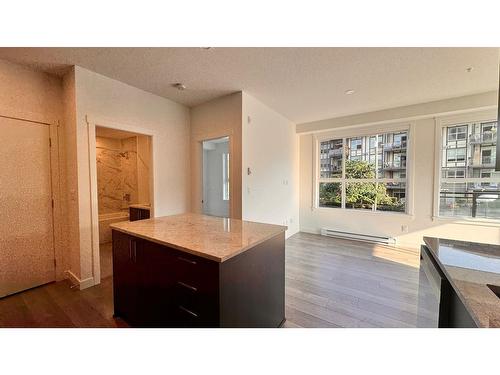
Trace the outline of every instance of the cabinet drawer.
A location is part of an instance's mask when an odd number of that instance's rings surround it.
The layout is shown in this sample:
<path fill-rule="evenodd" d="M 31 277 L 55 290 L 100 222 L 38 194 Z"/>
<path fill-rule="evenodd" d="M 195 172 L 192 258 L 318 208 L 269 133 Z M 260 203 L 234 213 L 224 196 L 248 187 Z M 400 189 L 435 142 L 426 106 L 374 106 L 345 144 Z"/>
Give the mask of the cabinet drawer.
<path fill-rule="evenodd" d="M 174 294 L 175 311 L 177 318 L 177 325 L 185 327 L 189 326 L 204 327 L 215 327 L 218 323 L 218 304 L 219 300 L 218 289 L 218 263 L 178 251 L 172 251 L 173 264 Z"/>
<path fill-rule="evenodd" d="M 216 291 L 198 290 L 193 290 L 191 286 L 189 286 L 183 282 L 177 282 L 175 286 L 174 298 L 177 305 L 182 307 L 196 313 L 201 320 L 205 322 L 216 320 L 218 315 L 218 295 Z"/>
<path fill-rule="evenodd" d="M 173 276 L 175 281 L 178 286 L 189 291 L 204 294 L 214 292 L 218 289 L 218 263 L 216 262 L 209 261 L 205 259 L 176 251 L 173 255 Z"/>

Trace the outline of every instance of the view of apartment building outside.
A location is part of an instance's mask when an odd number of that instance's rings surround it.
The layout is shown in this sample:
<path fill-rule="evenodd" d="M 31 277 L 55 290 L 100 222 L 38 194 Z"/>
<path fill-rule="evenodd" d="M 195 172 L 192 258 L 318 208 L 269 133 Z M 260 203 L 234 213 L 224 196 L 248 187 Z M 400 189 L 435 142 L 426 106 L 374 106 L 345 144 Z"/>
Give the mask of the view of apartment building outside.
<path fill-rule="evenodd" d="M 487 122 L 478 122 L 459 124 L 442 128 L 441 162 L 441 178 L 439 215 L 444 216 L 483 218 L 500 218 L 500 172 L 495 172 L 496 150 L 496 141 L 497 123 L 493 121 Z"/>
<path fill-rule="evenodd" d="M 390 211 L 405 212 L 406 200 L 406 179 L 408 131 L 402 131 L 389 133 L 329 140 L 320 142 L 320 190 L 319 205 L 323 207 L 341 207 L 371 209 L 381 211 Z M 356 161 L 365 166 L 363 174 L 354 175 L 346 169 L 345 176 L 343 176 L 343 159 L 355 170 Z M 363 202 L 352 202 L 349 192 L 356 191 L 360 197 L 359 191 L 364 189 L 367 199 Z M 343 206 L 339 200 L 331 200 L 331 193 L 338 196 L 343 195 Z M 377 195 L 379 202 L 370 202 L 370 195 Z M 364 182 L 362 180 L 372 180 Z"/>

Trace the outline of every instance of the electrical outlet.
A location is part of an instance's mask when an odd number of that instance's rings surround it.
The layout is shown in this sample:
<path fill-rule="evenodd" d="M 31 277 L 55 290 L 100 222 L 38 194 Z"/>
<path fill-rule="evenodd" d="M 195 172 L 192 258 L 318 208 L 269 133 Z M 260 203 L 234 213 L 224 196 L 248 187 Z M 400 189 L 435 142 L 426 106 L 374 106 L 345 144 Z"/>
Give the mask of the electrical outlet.
<path fill-rule="evenodd" d="M 408 233 L 408 225 L 403 224 L 402 226 L 401 224 L 401 231 L 404 233 Z"/>

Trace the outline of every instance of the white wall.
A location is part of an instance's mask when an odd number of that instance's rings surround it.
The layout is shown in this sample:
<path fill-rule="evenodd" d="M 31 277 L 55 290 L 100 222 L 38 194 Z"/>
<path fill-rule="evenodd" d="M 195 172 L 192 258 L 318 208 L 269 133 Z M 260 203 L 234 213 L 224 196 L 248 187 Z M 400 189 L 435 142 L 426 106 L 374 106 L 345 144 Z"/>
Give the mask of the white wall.
<path fill-rule="evenodd" d="M 288 225 L 287 238 L 299 231 L 299 150 L 298 137 L 295 131 L 295 124 L 248 94 L 243 93 L 242 162 L 243 167 L 242 186 L 242 211 L 244 220 L 248 220 L 283 225 Z M 251 168 L 251 174 L 247 175 L 247 168 Z"/>
<path fill-rule="evenodd" d="M 66 163 L 65 164 L 65 193 L 67 212 L 67 219 L 64 224 L 64 228 L 67 238 L 67 252 L 68 260 L 66 269 L 71 270 L 76 277 L 80 278 L 80 235 L 79 220 L 77 162 L 77 148 L 76 144 L 77 140 L 76 129 L 76 100 L 75 75 L 74 68 L 63 77 L 64 122 L 64 151 Z"/>
<path fill-rule="evenodd" d="M 75 67 L 76 111 L 76 129 L 78 196 L 79 215 L 78 220 L 80 232 L 80 279 L 84 280 L 92 277 L 91 223 L 91 209 L 89 183 L 89 167 L 88 136 L 86 116 L 108 119 L 114 123 L 121 123 L 145 129 L 153 133 L 154 215 L 159 216 L 186 212 L 190 209 L 189 192 L 189 140 L 190 128 L 188 108 L 168 100 L 79 67 Z"/>
<path fill-rule="evenodd" d="M 486 224 L 468 223 L 458 220 L 433 219 L 435 136 L 435 121 L 433 116 L 442 109 L 442 101 L 435 106 L 428 102 L 423 108 L 432 115 L 418 114 L 418 119 L 400 122 L 412 123 L 411 134 L 413 138 L 413 158 L 408 161 L 413 164 L 413 197 L 413 215 L 365 212 L 328 208 L 313 208 L 313 134 L 300 135 L 300 219 L 301 231 L 316 233 L 323 227 L 353 232 L 396 237 L 401 246 L 416 248 L 420 246 L 424 235 L 500 244 L 500 224 Z M 349 122 L 355 126 L 351 128 L 354 135 L 360 125 L 359 118 L 368 123 L 381 122 L 385 115 L 378 111 L 376 117 L 366 114 L 353 116 L 351 120 L 344 118 L 340 121 L 333 119 L 320 122 L 317 130 L 325 131 L 329 123 L 332 130 L 344 133 L 349 131 L 346 126 Z M 468 109 L 490 107 L 496 105 L 496 94 L 489 93 L 479 96 L 464 97 L 448 101 L 448 109 L 461 107 L 458 112 Z M 394 109 L 387 112 L 387 119 L 393 120 L 398 117 L 398 112 Z M 311 132 L 314 128 L 309 124 L 300 128 Z M 400 118 L 409 112 L 402 108 L 399 112 Z M 402 225 L 408 225 L 408 233 L 402 232 Z M 447 110 L 446 115 L 451 113 Z"/>
<path fill-rule="evenodd" d="M 203 172 L 203 180 L 204 196 L 203 213 L 210 215 L 224 217 L 229 217 L 229 200 L 223 200 L 223 168 L 222 155 L 229 152 L 229 142 L 208 143 L 214 147 L 211 149 L 204 149 Z"/>

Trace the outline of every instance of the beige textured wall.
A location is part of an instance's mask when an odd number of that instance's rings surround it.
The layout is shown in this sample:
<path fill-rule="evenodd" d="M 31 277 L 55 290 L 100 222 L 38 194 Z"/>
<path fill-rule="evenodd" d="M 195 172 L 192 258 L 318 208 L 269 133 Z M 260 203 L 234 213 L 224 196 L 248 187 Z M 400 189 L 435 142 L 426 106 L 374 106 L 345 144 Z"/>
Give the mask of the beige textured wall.
<path fill-rule="evenodd" d="M 59 78 L 40 72 L 36 72 L 18 65 L 0 59 L 0 114 L 7 116 L 24 118 L 37 121 L 52 123 L 57 120 L 61 120 L 63 108 L 62 107 L 62 86 Z"/>
<path fill-rule="evenodd" d="M 60 123 L 58 127 L 56 124 L 50 132 L 53 139 L 53 147 L 58 149 L 52 151 L 52 158 L 59 156 L 59 162 L 53 161 L 52 172 L 56 182 L 53 187 L 53 191 L 56 201 L 56 209 L 60 213 L 55 218 L 55 253 L 57 262 L 56 273 L 56 279 L 62 279 L 70 261 L 70 255 L 68 249 L 68 238 L 65 226 L 67 218 L 65 150 L 66 144 L 65 135 L 66 129 L 64 111 L 64 90 L 62 80 L 56 77 L 29 69 L 0 59 L 0 115 L 54 124 Z"/>
<path fill-rule="evenodd" d="M 203 195 L 202 182 L 203 169 L 202 166 L 202 141 L 206 139 L 213 139 L 228 135 L 230 136 L 230 152 L 232 161 L 230 163 L 230 179 L 231 217 L 240 219 L 242 216 L 242 193 L 241 188 L 242 176 L 242 94 L 241 92 L 219 98 L 195 107 L 191 109 L 191 208 L 192 212 L 202 213 L 202 199 Z"/>
<path fill-rule="evenodd" d="M 500 244 L 500 224 L 489 224 L 479 225 L 475 223 L 466 224 L 457 220 L 433 219 L 435 135 L 435 119 L 429 116 L 413 121 L 412 134 L 413 139 L 414 157 L 408 161 L 414 164 L 413 176 L 414 182 L 411 186 L 413 190 L 413 202 L 414 210 L 413 215 L 363 212 L 328 208 L 312 208 L 313 184 L 313 135 L 309 134 L 300 136 L 300 225 L 301 231 L 317 233 L 324 227 L 357 233 L 362 233 L 391 236 L 395 237 L 400 245 L 414 248 L 418 248 L 422 241 L 422 236 L 433 236 Z M 468 108 L 481 108 L 496 104 L 494 95 L 486 94 L 471 97 Z M 323 123 L 337 124 L 343 133 L 350 131 L 344 125 L 349 122 L 346 118 L 338 122 L 334 119 L 323 121 Z M 467 97 L 457 98 L 456 103 L 448 100 L 449 108 L 460 105 L 462 109 L 466 108 Z M 351 123 L 355 124 L 359 118 L 364 118 L 366 122 L 376 119 L 366 115 L 357 115 L 352 118 Z M 433 114 L 440 110 L 442 102 L 435 108 L 430 104 L 425 105 L 428 111 Z M 398 116 L 397 111 L 388 109 L 387 118 Z M 408 225 L 408 233 L 402 232 L 402 225 Z M 384 118 L 383 114 L 377 113 L 376 120 Z M 400 117 L 404 115 L 404 111 L 399 113 Z"/>

